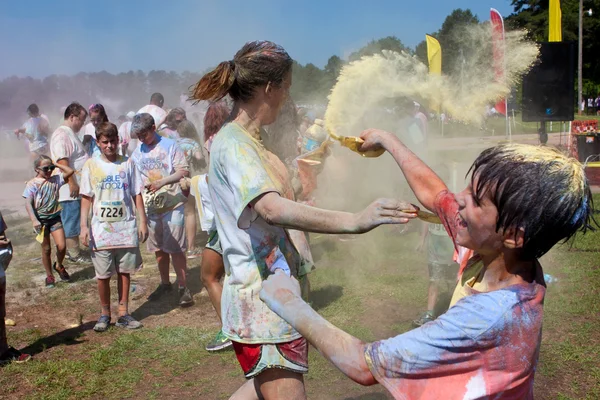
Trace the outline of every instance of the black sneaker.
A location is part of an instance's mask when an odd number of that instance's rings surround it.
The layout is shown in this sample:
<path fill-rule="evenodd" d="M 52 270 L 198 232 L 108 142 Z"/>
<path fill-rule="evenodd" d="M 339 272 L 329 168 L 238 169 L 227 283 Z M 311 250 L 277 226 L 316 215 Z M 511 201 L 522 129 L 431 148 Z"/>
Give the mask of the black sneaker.
<path fill-rule="evenodd" d="M 181 307 L 185 307 L 190 306 L 194 304 L 194 301 L 188 288 L 184 287 L 185 288 L 179 288 L 179 306 Z"/>
<path fill-rule="evenodd" d="M 172 285 L 171 283 L 165 284 L 161 283 L 154 292 L 150 294 L 146 299 L 150 301 L 154 301 L 158 300 L 164 295 L 171 292 L 172 290 Z"/>
<path fill-rule="evenodd" d="M 58 269 L 57 264 L 56 261 L 53 265 L 53 269 L 58 273 L 61 279 L 61 280 L 66 282 L 70 281 L 70 276 L 66 270 L 64 266 L 62 266 L 59 268 Z"/>

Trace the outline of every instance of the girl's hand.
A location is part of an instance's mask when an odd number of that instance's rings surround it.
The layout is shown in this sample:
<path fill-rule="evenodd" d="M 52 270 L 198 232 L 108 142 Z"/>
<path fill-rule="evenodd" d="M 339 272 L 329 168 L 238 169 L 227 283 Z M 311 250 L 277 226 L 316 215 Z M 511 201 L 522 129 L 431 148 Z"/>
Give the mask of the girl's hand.
<path fill-rule="evenodd" d="M 36 220 L 32 222 L 33 228 L 36 234 L 39 234 L 41 230 L 42 225 L 40 221 L 39 223 L 39 220 L 36 219 Z"/>

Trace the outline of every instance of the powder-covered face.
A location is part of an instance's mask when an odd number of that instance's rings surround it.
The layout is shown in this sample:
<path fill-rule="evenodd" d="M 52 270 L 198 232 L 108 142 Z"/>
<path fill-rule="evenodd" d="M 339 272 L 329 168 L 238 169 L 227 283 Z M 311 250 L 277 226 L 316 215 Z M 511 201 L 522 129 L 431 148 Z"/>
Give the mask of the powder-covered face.
<path fill-rule="evenodd" d="M 483 196 L 479 202 L 474 194 L 472 186 L 470 185 L 455 196 L 459 206 L 459 210 L 457 215 L 458 221 L 456 221 L 457 230 L 456 243 L 461 246 L 471 249 L 482 255 L 486 255 L 496 253 L 502 249 L 503 243 L 503 236 L 501 232 L 496 232 L 496 226 L 498 218 L 498 211 L 496 207 L 492 202 L 488 193 Z M 475 178 L 475 187 L 477 182 Z"/>
<path fill-rule="evenodd" d="M 269 120 L 262 122 L 266 125 L 273 123 L 277 118 L 279 114 L 289 95 L 290 88 L 292 84 L 292 76 L 290 71 L 286 77 L 279 86 L 272 85 L 271 83 L 269 96 L 267 100 L 270 110 Z"/>

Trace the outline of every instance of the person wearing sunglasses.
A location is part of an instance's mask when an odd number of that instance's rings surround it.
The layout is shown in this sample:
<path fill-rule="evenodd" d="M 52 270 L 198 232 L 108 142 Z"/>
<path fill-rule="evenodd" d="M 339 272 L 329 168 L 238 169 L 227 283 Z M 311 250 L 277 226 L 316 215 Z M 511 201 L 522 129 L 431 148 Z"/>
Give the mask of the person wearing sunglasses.
<path fill-rule="evenodd" d="M 41 235 L 42 261 L 47 276 L 45 280 L 46 287 L 54 287 L 55 281 L 53 270 L 58 273 L 62 281 L 70 281 L 70 277 L 63 265 L 66 252 L 66 240 L 61 218 L 61 205 L 59 201 L 59 188 L 73 175 L 74 170 L 67 165 L 54 164 L 49 156 L 41 155 L 34 162 L 34 170 L 37 175 L 27 183 L 23 195 L 26 209 L 32 222 L 35 235 Z M 50 234 L 56 245 L 56 260 L 51 269 L 51 251 Z M 61 170 L 59 174 L 53 175 L 55 168 Z"/>

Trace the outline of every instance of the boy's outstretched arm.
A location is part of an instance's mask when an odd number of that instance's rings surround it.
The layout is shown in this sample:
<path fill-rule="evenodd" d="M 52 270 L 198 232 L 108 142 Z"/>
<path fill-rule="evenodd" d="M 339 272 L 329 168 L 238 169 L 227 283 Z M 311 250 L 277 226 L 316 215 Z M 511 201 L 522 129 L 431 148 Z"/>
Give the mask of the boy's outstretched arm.
<path fill-rule="evenodd" d="M 317 313 L 301 298 L 300 287 L 296 279 L 288 276 L 285 272 L 278 270 L 263 282 L 260 297 L 272 310 L 289 323 L 312 345 L 327 359 L 352 380 L 363 385 L 372 385 L 377 383 L 368 366 L 364 355 L 367 344 L 336 327 L 328 322 Z"/>
<path fill-rule="evenodd" d="M 382 130 L 374 129 L 369 129 L 362 132 L 360 136 L 365 142 L 360 149 L 362 151 L 374 150 L 383 148 L 392 155 L 402 171 L 407 181 L 420 203 L 429 210 L 434 211 L 434 202 L 437 195 L 442 191 L 447 189 L 445 183 L 420 159 L 393 134 Z"/>

